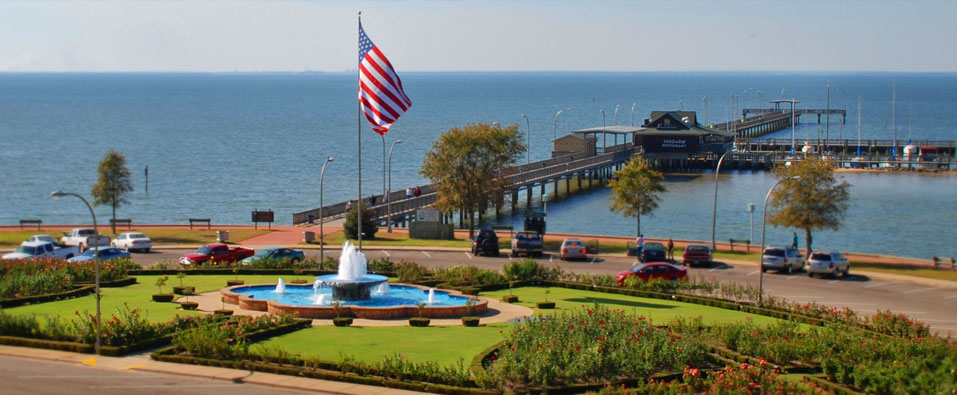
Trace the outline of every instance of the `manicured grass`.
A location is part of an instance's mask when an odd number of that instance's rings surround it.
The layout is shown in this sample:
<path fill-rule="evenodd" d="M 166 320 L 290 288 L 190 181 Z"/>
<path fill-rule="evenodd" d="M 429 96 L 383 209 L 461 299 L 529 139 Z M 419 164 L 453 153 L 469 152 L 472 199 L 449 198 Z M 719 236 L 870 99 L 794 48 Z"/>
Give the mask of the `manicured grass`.
<path fill-rule="evenodd" d="M 759 324 L 769 324 L 777 319 L 713 307 L 667 300 L 635 297 L 623 295 L 571 289 L 556 287 L 524 287 L 514 289 L 510 293 L 519 297 L 519 305 L 535 308 L 537 302 L 545 302 L 545 290 L 549 290 L 547 301 L 556 303 L 556 309 L 535 309 L 535 315 L 550 315 L 564 309 L 572 309 L 591 306 L 595 302 L 613 308 L 624 309 L 647 317 L 660 324 L 664 324 L 680 316 L 688 318 L 701 316 L 705 323 L 737 322 L 749 317 Z M 498 299 L 510 294 L 508 289 L 490 292 L 483 292 L 481 296 Z"/>
<path fill-rule="evenodd" d="M 434 240 L 410 239 L 407 233 L 386 233 L 384 228 L 375 234 L 375 239 L 363 239 L 363 245 L 376 246 L 419 246 L 442 247 L 470 248 L 472 241 L 465 239 L 443 240 Z M 326 235 L 323 241 L 327 244 L 343 244 L 346 240 L 343 231 L 336 231 Z M 350 241 L 355 243 L 355 240 Z"/>
<path fill-rule="evenodd" d="M 144 233 L 153 240 L 154 245 L 201 244 L 216 242 L 217 238 L 216 230 L 196 229 L 137 229 L 127 230 L 123 227 L 117 227 L 117 233 L 134 232 Z M 15 230 L 11 231 L 0 231 L 0 247 L 15 247 L 31 236 L 38 234 L 47 234 L 58 240 L 63 234 L 62 230 Z M 270 230 L 242 229 L 230 229 L 230 242 L 235 243 L 270 232 Z M 110 228 L 101 226 L 98 230 L 105 235 L 110 233 Z"/>
<path fill-rule="evenodd" d="M 258 343 L 251 348 L 255 350 L 278 345 L 288 351 L 304 357 L 318 357 L 323 360 L 340 361 L 346 355 L 363 361 L 376 362 L 390 355 L 399 354 L 411 361 L 420 362 L 431 360 L 443 365 L 454 364 L 461 358 L 467 366 L 476 354 L 504 339 L 500 331 L 507 333 L 511 324 L 497 323 L 478 327 L 446 326 L 412 327 L 408 326 L 390 327 L 350 327 L 316 326 Z"/>
<path fill-rule="evenodd" d="M 132 308 L 149 310 L 149 319 L 153 322 L 161 322 L 170 320 L 176 315 L 199 315 L 199 312 L 181 310 L 178 303 L 165 303 L 153 302 L 151 297 L 160 291 L 154 285 L 158 276 L 136 276 L 138 284 L 115 288 L 102 288 L 101 310 L 105 317 L 110 317 L 116 307 L 126 303 Z M 75 311 L 85 311 L 95 312 L 95 299 L 93 295 L 83 297 L 5 309 L 6 314 L 24 315 L 53 316 L 59 315 L 64 318 L 72 319 Z M 183 281 L 183 285 L 196 286 L 196 293 L 215 291 L 226 287 L 226 281 L 236 277 L 231 275 L 188 275 Z M 239 279 L 245 280 L 246 284 L 255 284 L 259 283 L 274 284 L 280 276 L 274 275 L 254 275 L 246 276 L 240 275 Z M 171 275 L 166 286 L 162 287 L 164 293 L 171 293 L 174 285 L 179 285 L 179 279 Z M 296 275 L 285 275 L 281 278 L 288 283 L 295 279 Z"/>
<path fill-rule="evenodd" d="M 910 265 L 897 265 L 881 263 L 865 262 L 851 261 L 851 272 L 853 274 L 857 270 L 918 277 L 938 280 L 953 281 L 957 281 L 957 271 L 949 270 L 949 262 L 943 267 L 948 267 L 948 270 L 940 270 L 914 266 Z"/>

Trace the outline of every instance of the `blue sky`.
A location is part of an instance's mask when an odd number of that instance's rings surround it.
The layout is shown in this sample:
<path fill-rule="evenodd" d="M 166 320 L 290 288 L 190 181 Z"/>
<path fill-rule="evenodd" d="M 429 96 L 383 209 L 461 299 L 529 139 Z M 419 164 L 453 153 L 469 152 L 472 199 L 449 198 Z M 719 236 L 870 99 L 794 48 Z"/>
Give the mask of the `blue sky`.
<path fill-rule="evenodd" d="M 957 1 L 886 1 L 718 1 L 682 0 L 660 1 L 445 1 L 434 0 L 314 1 L 177 1 L 98 1 L 0 0 L 0 71 L 343 71 L 356 68 L 357 11 L 363 11 L 363 25 L 369 35 L 400 71 L 899 71 L 912 72 L 957 71 L 957 55 L 951 41 L 957 38 Z"/>

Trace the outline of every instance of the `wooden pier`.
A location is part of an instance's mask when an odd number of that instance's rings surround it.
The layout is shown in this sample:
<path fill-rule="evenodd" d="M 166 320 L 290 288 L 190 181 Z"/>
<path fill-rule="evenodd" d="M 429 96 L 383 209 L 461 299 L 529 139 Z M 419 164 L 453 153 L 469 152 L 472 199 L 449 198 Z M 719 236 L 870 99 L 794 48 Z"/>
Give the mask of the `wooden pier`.
<path fill-rule="evenodd" d="M 821 116 L 826 114 L 841 115 L 841 123 L 846 123 L 846 110 L 842 109 L 795 109 L 795 116 L 804 115 L 817 115 L 817 123 L 821 124 Z M 776 113 L 785 112 L 790 114 L 791 110 L 784 110 L 771 108 L 763 109 L 742 109 L 742 117 L 745 118 L 752 114 L 762 115 L 772 113 Z"/>
<path fill-rule="evenodd" d="M 564 181 L 566 192 L 574 181 L 580 189 L 584 181 L 589 185 L 596 182 L 602 185 L 622 166 L 641 150 L 635 150 L 631 143 L 607 147 L 604 154 L 587 156 L 583 153 L 562 156 L 509 168 L 501 175 L 508 180 L 504 196 L 509 196 L 513 208 L 519 201 L 519 192 L 525 190 L 526 207 L 530 206 L 537 189 L 539 196 L 549 192 L 547 186 L 551 184 L 553 196 L 557 198 L 560 182 Z M 420 186 L 420 196 L 407 198 L 405 190 L 392 191 L 388 196 L 391 201 L 392 221 L 404 223 L 415 214 L 416 209 L 431 206 L 437 199 L 435 185 Z M 305 225 L 342 218 L 346 215 L 347 208 L 352 202 L 339 202 L 322 208 L 321 218 L 319 208 L 293 213 L 293 225 Z M 373 195 L 377 204 L 372 207 L 379 219 L 388 217 L 388 208 L 381 195 Z M 453 213 L 444 213 L 442 221 L 454 221 Z M 492 202 L 497 212 L 501 209 L 503 202 Z M 460 222 L 467 213 L 459 212 Z M 362 203 L 367 204 L 368 199 Z"/>

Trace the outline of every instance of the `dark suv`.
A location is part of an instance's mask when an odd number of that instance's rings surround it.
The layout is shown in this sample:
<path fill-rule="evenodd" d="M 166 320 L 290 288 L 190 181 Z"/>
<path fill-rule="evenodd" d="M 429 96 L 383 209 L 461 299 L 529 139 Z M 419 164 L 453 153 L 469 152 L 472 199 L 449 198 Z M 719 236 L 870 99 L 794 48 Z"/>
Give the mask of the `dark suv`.
<path fill-rule="evenodd" d="M 499 240 L 495 232 L 491 229 L 481 229 L 473 241 L 472 246 L 472 251 L 473 255 L 478 256 L 481 254 L 499 256 Z"/>

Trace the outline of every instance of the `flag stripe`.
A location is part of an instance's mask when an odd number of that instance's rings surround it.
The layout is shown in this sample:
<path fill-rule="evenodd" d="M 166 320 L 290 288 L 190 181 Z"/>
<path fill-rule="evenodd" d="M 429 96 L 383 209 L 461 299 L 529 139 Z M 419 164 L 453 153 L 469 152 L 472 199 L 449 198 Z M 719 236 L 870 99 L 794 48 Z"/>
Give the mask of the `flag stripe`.
<path fill-rule="evenodd" d="M 396 120 L 410 108 L 412 103 L 404 91 L 402 84 L 391 63 L 365 33 L 360 22 L 359 29 L 359 81 L 358 98 L 362 111 L 369 122 L 373 131 L 383 135 L 387 133 Z"/>

